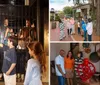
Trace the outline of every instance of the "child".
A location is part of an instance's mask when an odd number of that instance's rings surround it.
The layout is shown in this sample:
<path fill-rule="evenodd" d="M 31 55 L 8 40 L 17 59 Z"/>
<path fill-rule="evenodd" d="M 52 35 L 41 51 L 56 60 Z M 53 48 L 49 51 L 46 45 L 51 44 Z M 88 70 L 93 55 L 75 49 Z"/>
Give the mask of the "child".
<path fill-rule="evenodd" d="M 16 60 L 17 58 L 15 48 L 14 46 L 16 45 L 16 40 L 12 37 L 8 37 L 8 46 L 6 46 L 2 44 L 0 44 L 0 47 L 3 47 L 4 52 L 4 56 L 2 70 L 4 77 L 5 85 L 16 85 Z"/>
<path fill-rule="evenodd" d="M 75 62 L 74 66 L 76 78 L 79 78 L 77 71 L 78 64 L 79 65 L 83 63 L 83 57 L 82 52 L 78 52 L 76 59 L 75 57 Z M 80 70 L 81 72 L 81 69 Z"/>
<path fill-rule="evenodd" d="M 89 17 L 88 22 L 86 29 L 88 34 L 88 41 L 92 41 L 92 37 L 93 29 L 93 24 L 91 19 Z"/>
<path fill-rule="evenodd" d="M 46 65 L 45 67 L 46 63 L 46 59 L 45 61 L 46 57 L 45 58 L 43 48 L 40 42 L 35 41 L 34 43 L 29 43 L 28 48 L 30 56 L 34 57 L 33 58 L 28 60 L 28 64 L 26 72 L 26 77 L 25 78 L 24 85 L 42 85 L 41 78 L 41 71 L 43 74 L 46 70 Z"/>
<path fill-rule="evenodd" d="M 61 40 L 66 37 L 64 31 L 64 27 L 65 29 L 64 23 L 60 20 L 62 19 L 59 19 L 59 23 L 60 33 L 60 40 Z"/>
<path fill-rule="evenodd" d="M 80 29 L 80 21 L 78 21 L 78 34 L 81 34 Z"/>

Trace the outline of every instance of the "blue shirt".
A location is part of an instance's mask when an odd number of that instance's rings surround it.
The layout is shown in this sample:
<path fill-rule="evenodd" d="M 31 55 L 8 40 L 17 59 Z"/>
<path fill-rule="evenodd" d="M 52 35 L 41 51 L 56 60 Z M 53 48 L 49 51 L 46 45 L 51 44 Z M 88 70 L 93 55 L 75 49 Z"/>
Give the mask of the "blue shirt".
<path fill-rule="evenodd" d="M 9 49 L 8 47 L 4 45 L 3 47 L 4 51 L 4 57 L 3 61 L 2 72 L 5 73 L 7 72 L 13 63 L 16 63 L 17 59 L 15 48 L 15 47 Z M 16 74 L 16 67 L 11 71 L 10 75 L 12 75 Z"/>
<path fill-rule="evenodd" d="M 82 28 L 85 32 L 86 30 L 86 24 L 85 22 L 82 26 Z"/>

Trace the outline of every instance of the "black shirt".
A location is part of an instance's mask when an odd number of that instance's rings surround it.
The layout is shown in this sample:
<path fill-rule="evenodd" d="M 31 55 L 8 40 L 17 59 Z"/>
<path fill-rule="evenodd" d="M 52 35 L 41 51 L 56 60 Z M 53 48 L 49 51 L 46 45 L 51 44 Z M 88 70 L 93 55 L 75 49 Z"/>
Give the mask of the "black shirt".
<path fill-rule="evenodd" d="M 16 63 L 17 59 L 15 48 L 15 47 L 9 49 L 8 47 L 4 45 L 3 50 L 4 48 L 4 56 L 3 63 L 2 72 L 5 73 L 7 72 L 13 63 Z M 11 71 L 10 75 L 12 75 L 16 74 L 16 67 Z"/>

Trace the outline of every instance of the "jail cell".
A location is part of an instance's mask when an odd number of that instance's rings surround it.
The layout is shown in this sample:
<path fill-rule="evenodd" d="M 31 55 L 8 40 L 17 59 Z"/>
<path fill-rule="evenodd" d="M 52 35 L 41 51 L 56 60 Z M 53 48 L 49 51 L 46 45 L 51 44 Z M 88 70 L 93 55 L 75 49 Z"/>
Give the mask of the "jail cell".
<path fill-rule="evenodd" d="M 20 30 L 21 30 L 26 33 L 23 34 L 28 33 L 30 35 L 27 35 L 32 37 L 32 41 L 31 42 L 35 41 L 34 40 L 34 36 L 33 38 L 34 35 L 31 30 L 32 30 L 31 25 L 31 23 L 35 23 L 35 32 L 36 30 L 36 18 L 35 20 L 36 16 L 36 9 L 35 11 L 33 6 L 29 7 L 31 6 L 17 5 L 13 5 L 7 4 L 9 5 L 0 5 L 0 29 L 4 29 L 1 27 L 4 25 L 4 21 L 7 17 L 9 24 L 8 22 L 8 27 L 11 29 L 13 29 L 14 36 L 16 36 L 18 41 L 17 40 L 18 44 L 22 44 L 21 45 L 21 48 L 18 48 L 18 45 L 16 46 L 17 60 L 16 70 L 17 74 L 17 78 L 22 78 L 20 79 L 24 81 L 25 74 L 26 70 L 26 66 L 27 62 L 30 57 L 28 53 L 27 47 L 26 49 L 25 47 L 26 45 L 24 39 L 27 37 L 23 38 L 20 39 L 19 34 L 20 34 Z M 3 56 L 3 48 L 0 47 L 0 76 L 4 77 L 2 76 L 2 72 Z M 26 19 L 30 21 L 30 26 L 28 27 L 26 27 Z M 24 28 L 25 29 L 29 29 L 27 33 L 27 31 L 27 30 L 26 31 L 26 32 L 25 32 Z M 36 38 L 35 40 L 37 40 Z M 1 36 L 1 33 L 0 35 Z M 0 38 L 1 40 L 1 37 Z"/>

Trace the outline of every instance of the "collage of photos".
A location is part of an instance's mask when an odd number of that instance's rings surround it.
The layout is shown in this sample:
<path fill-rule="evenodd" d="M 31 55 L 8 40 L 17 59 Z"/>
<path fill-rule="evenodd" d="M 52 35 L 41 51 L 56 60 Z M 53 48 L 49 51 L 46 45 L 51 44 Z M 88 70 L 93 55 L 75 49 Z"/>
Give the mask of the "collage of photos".
<path fill-rule="evenodd" d="M 100 85 L 100 1 L 98 0 L 50 0 L 49 4 L 49 8 L 50 14 L 49 13 L 50 19 L 50 23 L 49 27 L 50 33 L 50 85 Z"/>
<path fill-rule="evenodd" d="M 0 0 L 0 85 L 100 85 L 100 0 Z"/>

